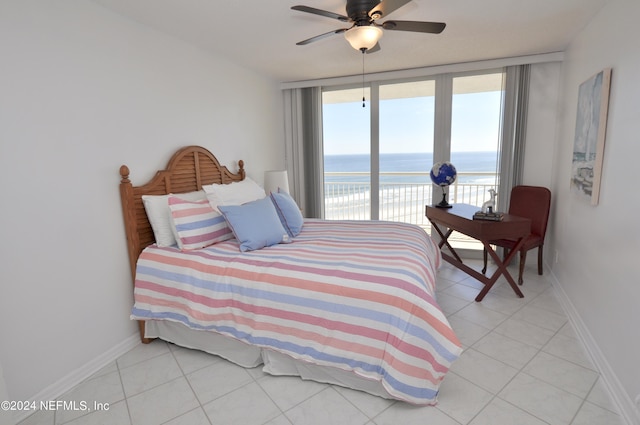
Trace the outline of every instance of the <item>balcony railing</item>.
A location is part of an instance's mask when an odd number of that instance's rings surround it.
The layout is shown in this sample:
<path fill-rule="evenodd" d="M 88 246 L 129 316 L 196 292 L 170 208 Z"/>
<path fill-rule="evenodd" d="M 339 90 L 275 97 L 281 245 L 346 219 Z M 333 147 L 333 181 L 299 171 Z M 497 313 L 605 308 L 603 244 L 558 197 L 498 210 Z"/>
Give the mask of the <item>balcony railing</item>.
<path fill-rule="evenodd" d="M 428 173 L 410 172 L 381 172 L 379 188 L 379 219 L 384 220 L 406 222 L 419 225 L 430 232 L 430 224 L 425 216 L 425 205 L 436 203 L 442 199 L 442 191 L 431 183 Z M 371 207 L 369 173 L 361 172 L 326 172 L 324 188 L 325 219 L 348 220 L 367 220 L 371 218 Z M 447 199 L 449 203 L 465 203 L 480 206 L 489 198 L 488 190 L 496 187 L 496 174 L 492 172 L 459 172 L 455 183 L 446 189 L 448 194 Z M 432 190 L 436 191 L 432 197 Z"/>

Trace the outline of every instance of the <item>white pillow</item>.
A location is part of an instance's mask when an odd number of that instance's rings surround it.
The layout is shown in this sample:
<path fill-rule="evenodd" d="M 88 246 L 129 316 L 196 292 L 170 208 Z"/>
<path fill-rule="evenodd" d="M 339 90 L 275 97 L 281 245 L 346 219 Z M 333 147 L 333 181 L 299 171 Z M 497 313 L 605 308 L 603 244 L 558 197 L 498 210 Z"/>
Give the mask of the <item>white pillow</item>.
<path fill-rule="evenodd" d="M 167 195 L 142 195 L 143 204 L 154 233 L 156 244 L 160 247 L 167 247 L 175 245 L 177 242 L 174 235 L 173 224 L 171 218 L 171 213 L 168 202 L 168 198 L 171 194 Z M 172 195 L 188 201 L 197 201 L 206 199 L 206 194 L 202 191 L 191 192 Z"/>
<path fill-rule="evenodd" d="M 264 189 L 255 182 L 246 176 L 245 179 L 239 182 L 235 182 L 228 184 L 214 184 L 203 186 L 203 190 L 206 192 L 206 196 L 213 208 L 217 208 L 218 205 L 241 205 L 256 200 L 267 197 Z"/>

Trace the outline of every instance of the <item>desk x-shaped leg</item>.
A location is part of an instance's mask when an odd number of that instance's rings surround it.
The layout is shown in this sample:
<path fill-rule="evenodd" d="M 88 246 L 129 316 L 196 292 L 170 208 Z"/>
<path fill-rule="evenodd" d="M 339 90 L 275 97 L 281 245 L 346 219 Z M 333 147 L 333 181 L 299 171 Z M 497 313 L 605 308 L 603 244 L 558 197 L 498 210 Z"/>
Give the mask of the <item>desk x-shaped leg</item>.
<path fill-rule="evenodd" d="M 484 241 L 482 242 L 485 248 L 498 267 L 494 273 L 486 282 L 479 279 L 485 285 L 476 298 L 475 301 L 481 301 L 497 280 L 500 275 L 504 275 L 510 285 L 518 297 L 523 298 L 524 296 L 507 269 L 507 266 L 515 255 L 517 254 L 524 241 L 524 238 L 520 238 L 514 247 L 503 261 L 492 248 L 490 244 Z M 485 276 L 479 273 L 478 273 L 480 276 Z"/>
<path fill-rule="evenodd" d="M 518 297 L 523 298 L 524 296 L 507 269 L 507 266 L 518 251 L 524 241 L 524 238 L 520 238 L 514 247 L 503 261 L 487 241 L 481 241 L 484 247 L 495 262 L 498 267 L 491 277 L 488 277 L 465 264 L 455 250 L 448 241 L 449 237 L 454 229 L 450 229 L 445 233 L 432 221 L 433 227 L 440 236 L 441 239 L 438 245 L 442 249 L 445 245 L 453 256 L 447 254 L 442 252 L 443 259 L 481 282 L 484 286 L 474 301 L 481 301 L 498 279 L 500 275 L 504 276 Z"/>
<path fill-rule="evenodd" d="M 432 222 L 433 227 L 441 237 L 441 240 L 438 247 L 442 249 L 443 245 L 446 245 L 449 250 L 458 262 L 462 263 L 462 260 L 452 246 L 449 244 L 448 239 L 454 230 L 450 229 L 444 234 L 436 224 Z"/>

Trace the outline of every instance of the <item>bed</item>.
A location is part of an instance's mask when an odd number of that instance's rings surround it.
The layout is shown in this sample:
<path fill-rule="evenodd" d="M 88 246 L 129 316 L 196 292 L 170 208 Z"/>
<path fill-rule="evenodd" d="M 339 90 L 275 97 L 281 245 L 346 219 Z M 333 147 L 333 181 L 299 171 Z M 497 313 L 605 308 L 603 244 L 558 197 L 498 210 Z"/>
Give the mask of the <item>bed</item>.
<path fill-rule="evenodd" d="M 275 375 L 292 375 L 360 390 L 376 395 L 420 405 L 436 404 L 440 384 L 452 363 L 461 354 L 461 345 L 435 300 L 435 275 L 442 259 L 437 246 L 421 228 L 410 224 L 379 221 L 331 221 L 306 219 L 292 236 L 273 195 L 239 206 L 217 205 L 231 231 L 203 248 L 185 249 L 177 232 L 178 246 L 158 243 L 145 206 L 149 199 L 166 196 L 174 204 L 179 194 L 194 193 L 211 186 L 232 189 L 247 180 L 243 162 L 238 161 L 239 171 L 232 173 L 205 148 L 190 145 L 175 153 L 164 170 L 159 171 L 146 185 L 132 186 L 128 167 L 122 165 L 120 189 L 135 301 L 130 318 L 138 321 L 143 343 L 158 338 L 183 346 L 202 350 L 220 356 L 244 367 L 262 367 L 265 372 Z M 245 239 L 231 212 L 246 211 L 250 204 L 270 205 L 271 200 L 285 231 L 281 241 L 243 251 Z M 181 226 L 172 203 L 176 229 Z"/>

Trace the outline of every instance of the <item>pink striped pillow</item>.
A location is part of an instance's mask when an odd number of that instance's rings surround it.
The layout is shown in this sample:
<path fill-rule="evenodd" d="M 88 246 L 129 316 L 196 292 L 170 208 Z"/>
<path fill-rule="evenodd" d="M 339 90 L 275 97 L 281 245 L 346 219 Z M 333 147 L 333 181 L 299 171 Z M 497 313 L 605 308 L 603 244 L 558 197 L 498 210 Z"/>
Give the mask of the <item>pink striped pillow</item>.
<path fill-rule="evenodd" d="M 188 201 L 175 196 L 169 196 L 168 202 L 179 248 L 183 251 L 203 248 L 212 244 L 233 238 L 233 234 L 227 224 L 223 216 L 212 208 L 207 200 L 195 201 Z"/>

